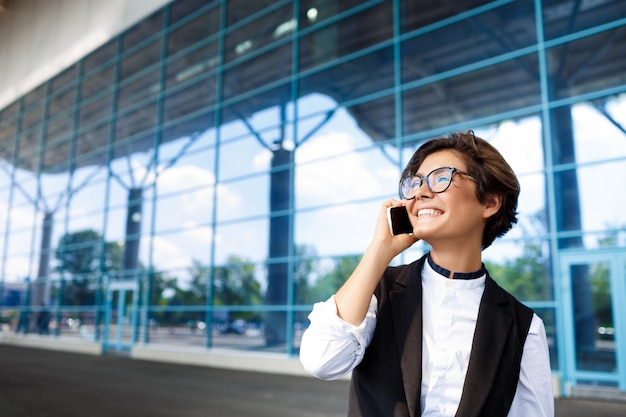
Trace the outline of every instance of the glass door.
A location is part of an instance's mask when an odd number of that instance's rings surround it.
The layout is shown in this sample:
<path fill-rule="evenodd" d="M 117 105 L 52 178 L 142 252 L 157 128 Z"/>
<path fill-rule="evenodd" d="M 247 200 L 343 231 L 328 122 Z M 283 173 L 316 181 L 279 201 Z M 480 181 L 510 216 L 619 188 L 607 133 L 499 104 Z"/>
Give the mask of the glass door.
<path fill-rule="evenodd" d="M 138 286 L 136 281 L 132 280 L 126 281 L 110 281 L 107 289 L 107 293 L 105 309 L 105 319 L 103 337 L 103 351 L 115 351 L 119 352 L 128 351 L 136 341 L 137 318 L 138 294 Z"/>
<path fill-rule="evenodd" d="M 615 250 L 566 252 L 561 255 L 562 292 L 566 367 L 564 375 L 566 389 L 579 385 L 610 386 L 626 391 L 626 250 Z"/>

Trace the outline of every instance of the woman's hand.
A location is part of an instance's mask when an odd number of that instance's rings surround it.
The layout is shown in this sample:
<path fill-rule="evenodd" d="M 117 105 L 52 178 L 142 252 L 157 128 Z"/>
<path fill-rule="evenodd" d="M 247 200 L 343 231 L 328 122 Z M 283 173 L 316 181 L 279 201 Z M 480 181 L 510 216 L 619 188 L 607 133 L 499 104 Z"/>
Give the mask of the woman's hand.
<path fill-rule="evenodd" d="M 404 206 L 405 201 L 392 199 L 387 201 L 382 204 L 377 221 L 373 237 L 369 249 L 373 249 L 389 261 L 419 240 L 417 236 L 405 233 L 397 235 L 392 234 L 389 226 L 388 217 L 388 209 L 391 207 L 400 207 Z"/>

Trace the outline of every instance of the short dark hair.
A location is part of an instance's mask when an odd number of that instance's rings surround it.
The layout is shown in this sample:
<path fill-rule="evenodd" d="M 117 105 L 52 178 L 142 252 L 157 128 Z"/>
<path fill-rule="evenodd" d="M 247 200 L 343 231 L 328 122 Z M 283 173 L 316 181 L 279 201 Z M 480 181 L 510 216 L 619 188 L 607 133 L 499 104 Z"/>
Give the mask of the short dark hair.
<path fill-rule="evenodd" d="M 479 202 L 486 203 L 495 195 L 501 196 L 502 202 L 499 211 L 487 220 L 483 234 L 482 243 L 482 249 L 489 247 L 496 238 L 506 234 L 517 222 L 517 207 L 520 188 L 519 182 L 513 170 L 496 148 L 483 139 L 475 136 L 473 130 L 462 132 L 456 132 L 444 137 L 435 138 L 425 143 L 418 148 L 405 168 L 401 178 L 414 174 L 428 156 L 438 151 L 451 150 L 458 152 L 462 157 L 467 165 L 466 170 L 476 181 L 476 196 Z"/>

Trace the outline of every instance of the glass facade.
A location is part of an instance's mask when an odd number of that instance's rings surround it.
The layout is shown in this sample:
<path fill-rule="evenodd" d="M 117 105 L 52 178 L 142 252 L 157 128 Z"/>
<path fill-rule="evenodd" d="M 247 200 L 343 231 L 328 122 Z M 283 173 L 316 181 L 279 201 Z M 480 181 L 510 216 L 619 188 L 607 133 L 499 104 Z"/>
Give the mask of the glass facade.
<path fill-rule="evenodd" d="M 510 0 L 450 2 L 398 0 L 351 0 L 213 1 L 179 0 L 167 5 L 0 111 L 0 309 L 4 326 L 21 333 L 42 332 L 54 337 L 101 342 L 106 350 L 126 350 L 138 344 L 214 347 L 296 354 L 312 303 L 328 298 L 350 274 L 369 240 L 381 202 L 396 195 L 400 173 L 415 149 L 428 138 L 469 128 L 498 148 L 516 171 L 522 186 L 517 227 L 483 253 L 492 277 L 541 315 L 547 327 L 553 370 L 569 386 L 588 383 L 626 388 L 626 294 L 624 273 L 626 262 L 626 198 L 618 184 L 626 173 L 626 3 L 622 1 Z M 393 262 L 409 262 L 429 249 L 420 243 Z"/>

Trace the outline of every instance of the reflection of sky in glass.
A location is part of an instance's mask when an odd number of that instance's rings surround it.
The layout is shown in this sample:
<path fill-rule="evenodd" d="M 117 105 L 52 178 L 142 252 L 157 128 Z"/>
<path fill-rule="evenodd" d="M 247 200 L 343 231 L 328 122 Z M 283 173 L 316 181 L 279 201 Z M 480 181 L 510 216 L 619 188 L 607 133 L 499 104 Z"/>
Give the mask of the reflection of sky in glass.
<path fill-rule="evenodd" d="M 150 239 L 152 189 L 147 188 L 142 227 L 141 262 L 145 264 L 152 258 L 158 270 L 189 267 L 193 259 L 209 263 L 212 242 L 213 192 L 217 191 L 216 263 L 223 263 L 231 254 L 257 262 L 264 260 L 268 253 L 269 171 L 271 154 L 240 120 L 222 127 L 218 180 L 215 190 L 215 130 L 208 131 L 193 140 L 189 138 L 167 143 L 159 151 L 159 172 L 157 183 L 156 236 Z M 295 240 L 297 245 L 311 245 L 321 255 L 360 254 L 369 241 L 381 201 L 396 196 L 400 169 L 414 151 L 411 147 L 402 150 L 402 162 L 397 161 L 398 151 L 394 146 L 377 147 L 360 129 L 346 110 L 340 108 L 329 114 L 333 103 L 323 96 L 308 96 L 301 101 L 300 119 L 297 128 L 299 141 L 305 140 L 296 150 Z M 626 141 L 622 132 L 589 104 L 573 107 L 577 160 L 585 165 L 578 172 L 584 231 L 594 231 L 626 225 L 625 194 L 616 190 L 617 179 L 626 177 Z M 128 187 L 143 180 L 144 185 L 153 184 L 155 168 L 149 165 L 153 155 L 149 152 L 117 159 L 110 166 L 120 180 L 112 180 L 106 202 L 106 170 L 88 166 L 75 171 L 71 186 L 79 189 L 72 197 L 68 216 L 64 200 L 55 214 L 53 247 L 64 233 L 92 228 L 100 231 L 104 225 L 103 208 L 109 205 L 105 234 L 107 240 L 123 241 Z M 500 150 L 518 175 L 522 188 L 519 206 L 520 223 L 507 237 L 518 238 L 533 230 L 529 219 L 545 206 L 540 117 L 501 122 L 497 127 L 476 128 L 476 134 L 486 139 Z M 17 170 L 16 177 L 23 190 L 16 190 L 13 197 L 6 276 L 7 281 L 20 279 L 36 270 L 37 256 L 29 256 L 32 249 L 37 252 L 40 239 L 41 213 L 33 229 L 34 208 L 24 194 L 37 195 L 37 183 L 33 173 Z M 280 136 L 275 126 L 280 116 L 274 107 L 255 115 L 248 121 L 266 143 Z M 67 188 L 68 176 L 64 174 L 43 175 L 42 189 L 51 205 Z M 608 104 L 607 111 L 622 125 L 626 124 L 626 98 L 621 97 Z M 485 256 L 495 260 L 513 256 L 510 243 L 487 249 Z M 0 222 L 3 232 L 6 224 L 8 192 L 5 188 L 0 195 Z M 422 247 L 415 246 L 405 254 L 406 262 L 422 253 Z M 5 185 L 10 182 L 9 171 L 1 170 L 0 178 Z M 289 121 L 293 121 L 294 110 L 291 105 L 287 111 Z M 288 123 L 285 131 L 293 134 L 293 125 Z M 597 164 L 593 162 L 609 159 L 616 162 Z"/>

